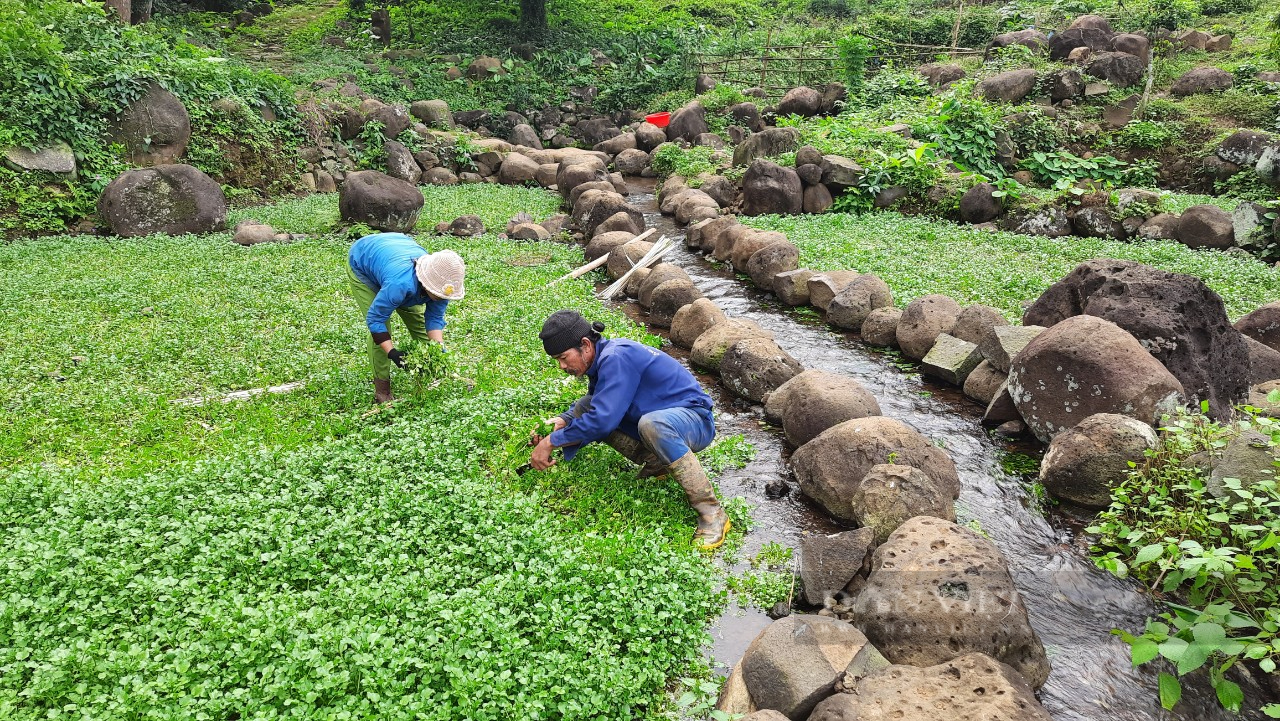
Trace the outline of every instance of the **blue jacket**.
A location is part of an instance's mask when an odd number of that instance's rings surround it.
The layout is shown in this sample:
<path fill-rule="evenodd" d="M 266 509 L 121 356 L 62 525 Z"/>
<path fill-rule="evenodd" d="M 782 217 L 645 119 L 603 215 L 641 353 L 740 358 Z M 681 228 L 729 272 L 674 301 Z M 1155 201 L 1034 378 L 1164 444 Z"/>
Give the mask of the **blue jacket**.
<path fill-rule="evenodd" d="M 551 434 L 550 441 L 554 447 L 576 446 L 605 439 L 614 429 L 638 438 L 638 422 L 643 415 L 652 411 L 678 407 L 713 408 L 712 401 L 689 371 L 673 358 L 656 349 L 628 339 L 602 339 L 596 347 L 596 357 L 587 371 L 591 409 L 573 421 L 566 427 Z"/>
<path fill-rule="evenodd" d="M 388 334 L 387 323 L 392 313 L 398 309 L 425 304 L 425 330 L 441 330 L 446 326 L 445 315 L 448 301 L 431 299 L 417 281 L 414 270 L 415 260 L 428 253 L 408 236 L 400 233 L 381 233 L 362 237 L 351 246 L 349 253 L 349 263 L 357 278 L 377 293 L 367 313 L 366 322 L 372 334 Z"/>

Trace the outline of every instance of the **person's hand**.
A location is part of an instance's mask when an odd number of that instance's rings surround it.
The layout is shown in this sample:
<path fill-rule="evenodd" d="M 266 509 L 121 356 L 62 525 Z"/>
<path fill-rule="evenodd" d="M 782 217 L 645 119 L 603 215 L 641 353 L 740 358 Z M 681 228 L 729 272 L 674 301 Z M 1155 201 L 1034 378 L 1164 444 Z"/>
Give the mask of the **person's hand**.
<path fill-rule="evenodd" d="M 550 423 L 553 427 L 553 432 L 563 429 L 568 425 L 566 420 L 560 416 L 556 416 L 546 422 Z"/>
<path fill-rule="evenodd" d="M 398 367 L 402 369 L 406 369 L 405 353 L 397 348 L 392 348 L 387 354 L 388 358 Z"/>
<path fill-rule="evenodd" d="M 540 440 L 534 449 L 530 457 L 530 464 L 533 469 L 541 471 L 550 468 L 556 464 L 556 460 L 551 457 L 552 447 L 548 436 Z"/>

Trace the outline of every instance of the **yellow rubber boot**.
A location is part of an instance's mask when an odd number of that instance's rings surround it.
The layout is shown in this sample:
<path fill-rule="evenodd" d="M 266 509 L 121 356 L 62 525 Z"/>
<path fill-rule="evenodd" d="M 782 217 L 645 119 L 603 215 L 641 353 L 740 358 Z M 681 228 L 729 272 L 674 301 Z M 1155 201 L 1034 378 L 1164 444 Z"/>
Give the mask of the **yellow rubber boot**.
<path fill-rule="evenodd" d="M 695 454 L 690 451 L 670 465 L 671 473 L 686 493 L 689 504 L 698 514 L 697 529 L 693 537 L 693 544 L 704 550 L 712 550 L 722 545 L 731 526 L 730 520 L 720 504 L 712 486 Z"/>

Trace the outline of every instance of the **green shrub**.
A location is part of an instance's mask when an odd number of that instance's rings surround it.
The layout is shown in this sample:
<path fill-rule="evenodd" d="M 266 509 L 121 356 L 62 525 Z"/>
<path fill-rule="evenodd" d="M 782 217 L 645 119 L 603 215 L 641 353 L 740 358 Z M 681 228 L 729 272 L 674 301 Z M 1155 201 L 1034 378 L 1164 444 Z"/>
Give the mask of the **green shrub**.
<path fill-rule="evenodd" d="M 843 79 L 848 90 L 852 93 L 856 93 L 860 91 L 865 81 L 867 69 L 867 61 L 874 52 L 874 48 L 870 40 L 860 35 L 852 34 L 840 39 L 837 43 L 837 47 Z"/>
<path fill-rule="evenodd" d="M 1004 129 L 1004 122 L 998 108 L 969 94 L 969 86 L 954 89 L 953 94 L 939 107 L 935 116 L 920 121 L 916 130 L 917 137 L 927 137 L 934 143 L 960 167 L 970 169 L 990 178 L 999 179 L 1005 175 L 1005 170 L 996 160 L 998 152 L 996 140 L 998 131 Z"/>
<path fill-rule="evenodd" d="M 1087 531 L 1099 535 L 1093 550 L 1097 564 L 1121 576 L 1131 575 L 1157 590 L 1185 598 L 1186 604 L 1172 603 L 1137 636 L 1121 629 L 1115 632 L 1130 646 L 1135 666 L 1164 657 L 1180 677 L 1206 666 L 1222 706 L 1239 712 L 1244 697 L 1239 687 L 1224 676 L 1233 665 L 1247 658 L 1258 663 L 1266 674 L 1276 670 L 1280 647 L 1272 643 L 1280 635 L 1280 489 L 1274 479 L 1257 480 L 1246 486 L 1238 479 L 1223 479 L 1226 494 L 1219 498 L 1208 491 L 1208 468 L 1192 462 L 1192 455 L 1220 450 L 1230 432 L 1255 430 L 1269 438 L 1272 446 L 1280 445 L 1280 425 L 1266 417 L 1241 421 L 1233 431 L 1199 415 L 1175 418 L 1165 426 L 1160 448 L 1113 492 L 1113 503 Z M 1160 672 L 1160 703 L 1171 710 L 1181 697 L 1180 683 L 1172 673 Z M 1280 704 L 1267 707 L 1267 716 L 1280 717 Z"/>
<path fill-rule="evenodd" d="M 687 178 L 693 178 L 702 173 L 716 173 L 721 168 L 716 159 L 718 151 L 708 146 L 695 146 L 685 149 L 673 144 L 668 144 L 653 153 L 650 166 L 662 177 L 675 175 Z M 697 187 L 696 180 L 693 187 Z"/>
<path fill-rule="evenodd" d="M 1190 26 L 1198 13 L 1199 8 L 1194 0 L 1146 0 L 1139 4 L 1136 12 L 1133 17 L 1133 23 L 1139 28 L 1152 32 L 1162 29 L 1169 30 L 1176 30 Z"/>
<path fill-rule="evenodd" d="M 1237 15 L 1251 12 L 1258 6 L 1258 0 L 1199 0 L 1199 9 L 1202 14 L 1210 17 Z"/>
<path fill-rule="evenodd" d="M 1068 187 L 1081 180 L 1093 180 L 1116 184 L 1124 184 L 1126 163 L 1109 155 L 1099 155 L 1089 159 L 1081 158 L 1065 150 L 1054 152 L 1036 152 L 1021 162 L 1020 167 L 1031 172 L 1037 181 L 1060 189 Z"/>

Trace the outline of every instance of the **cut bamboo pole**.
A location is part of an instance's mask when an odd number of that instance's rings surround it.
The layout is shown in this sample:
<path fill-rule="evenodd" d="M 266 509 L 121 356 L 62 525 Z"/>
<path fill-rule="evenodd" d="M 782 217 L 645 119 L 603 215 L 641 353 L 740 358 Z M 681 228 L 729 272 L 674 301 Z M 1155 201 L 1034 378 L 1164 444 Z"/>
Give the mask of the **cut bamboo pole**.
<path fill-rule="evenodd" d="M 649 252 L 638 261 L 614 283 L 596 296 L 602 300 L 609 300 L 623 288 L 630 277 L 636 270 L 653 264 L 674 247 L 673 241 L 664 235 L 656 242 Z"/>
<path fill-rule="evenodd" d="M 603 265 L 608 261 L 610 254 L 606 254 L 574 270 L 569 273 L 554 280 L 548 283 L 546 287 L 550 287 L 563 281 L 580 277 L 593 270 Z M 651 227 L 631 240 L 644 240 L 657 230 Z"/>

